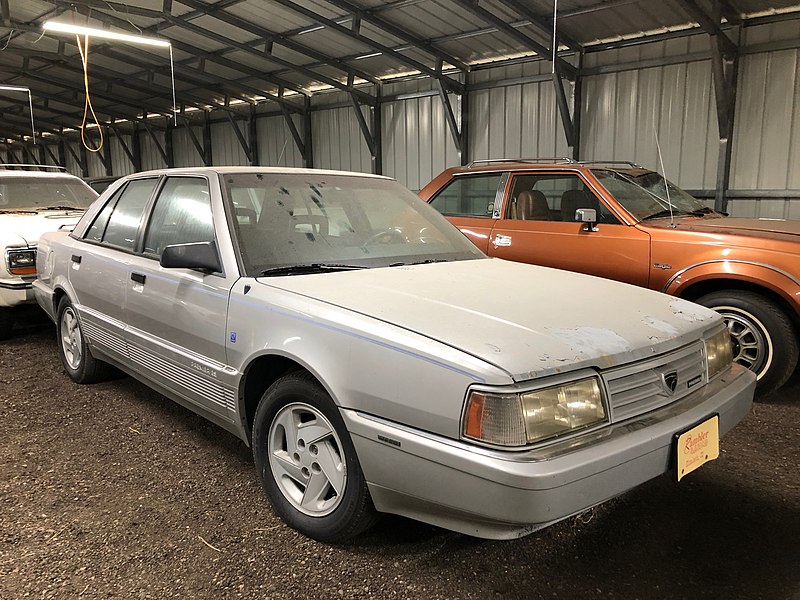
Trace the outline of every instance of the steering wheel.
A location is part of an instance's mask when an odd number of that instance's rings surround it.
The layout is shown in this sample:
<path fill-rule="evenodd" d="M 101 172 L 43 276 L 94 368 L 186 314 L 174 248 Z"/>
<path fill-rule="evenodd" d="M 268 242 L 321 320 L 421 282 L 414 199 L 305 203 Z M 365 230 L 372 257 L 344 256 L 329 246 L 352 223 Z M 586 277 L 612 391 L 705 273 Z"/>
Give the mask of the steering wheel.
<path fill-rule="evenodd" d="M 377 244 L 400 243 L 404 243 L 407 241 L 403 232 L 398 228 L 388 228 L 377 233 L 369 237 L 361 246 L 364 247 Z"/>

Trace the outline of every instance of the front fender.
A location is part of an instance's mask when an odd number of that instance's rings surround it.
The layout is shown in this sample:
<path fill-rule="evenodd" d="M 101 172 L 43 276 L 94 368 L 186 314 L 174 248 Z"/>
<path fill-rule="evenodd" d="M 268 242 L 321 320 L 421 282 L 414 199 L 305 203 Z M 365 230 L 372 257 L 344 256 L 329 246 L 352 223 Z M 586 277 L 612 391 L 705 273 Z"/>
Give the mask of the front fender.
<path fill-rule="evenodd" d="M 785 300 L 800 314 L 800 279 L 793 275 L 779 268 L 768 264 L 737 260 L 713 260 L 696 264 L 685 268 L 676 273 L 664 286 L 662 291 L 668 294 L 680 297 L 692 286 L 700 282 L 724 279 L 741 281 L 770 290 Z"/>

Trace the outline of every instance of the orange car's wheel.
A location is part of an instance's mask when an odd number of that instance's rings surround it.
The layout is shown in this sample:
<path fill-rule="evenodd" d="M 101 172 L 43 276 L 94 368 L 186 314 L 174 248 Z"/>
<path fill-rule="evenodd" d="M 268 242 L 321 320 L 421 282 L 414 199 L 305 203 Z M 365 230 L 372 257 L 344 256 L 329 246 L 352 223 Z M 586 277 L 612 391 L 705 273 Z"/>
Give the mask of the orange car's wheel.
<path fill-rule="evenodd" d="M 732 340 L 734 361 L 745 366 L 758 375 L 757 396 L 762 397 L 780 388 L 789 378 L 797 365 L 798 357 L 798 338 L 790 318 L 775 303 L 761 295 L 750 291 L 728 290 L 708 294 L 698 299 L 697 302 L 720 313 L 726 322 Z"/>

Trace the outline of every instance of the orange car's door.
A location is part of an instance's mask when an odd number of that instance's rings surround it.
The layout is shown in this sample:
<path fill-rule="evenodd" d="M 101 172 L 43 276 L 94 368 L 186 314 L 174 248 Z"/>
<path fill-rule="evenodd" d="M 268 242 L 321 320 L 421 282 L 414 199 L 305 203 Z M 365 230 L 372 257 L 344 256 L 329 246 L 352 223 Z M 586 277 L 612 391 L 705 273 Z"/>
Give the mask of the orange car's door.
<path fill-rule="evenodd" d="M 502 219 L 497 220 L 490 236 L 488 254 L 500 258 L 558 268 L 600 276 L 642 286 L 648 286 L 650 257 L 650 238 L 648 234 L 634 227 L 623 224 L 614 214 L 592 191 L 578 173 L 564 173 L 528 172 L 515 175 L 508 187 L 509 196 Z M 594 231 L 589 231 L 586 224 L 573 221 L 577 208 L 594 208 L 597 212 L 598 222 Z"/>
<path fill-rule="evenodd" d="M 489 172 L 456 176 L 430 200 L 430 204 L 446 217 L 455 225 L 477 246 L 484 252 L 487 252 L 490 234 L 497 218 L 500 214 L 500 204 L 508 175 L 501 172 Z"/>

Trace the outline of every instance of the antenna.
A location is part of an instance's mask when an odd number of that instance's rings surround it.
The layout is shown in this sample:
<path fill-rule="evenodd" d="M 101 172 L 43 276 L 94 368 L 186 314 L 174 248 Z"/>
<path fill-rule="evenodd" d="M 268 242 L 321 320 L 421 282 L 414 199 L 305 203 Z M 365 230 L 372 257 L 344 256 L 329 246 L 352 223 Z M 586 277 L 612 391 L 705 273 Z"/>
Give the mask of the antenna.
<path fill-rule="evenodd" d="M 558 4 L 558 0 L 554 0 L 553 23 L 552 51 L 552 74 L 556 74 L 556 69 L 557 49 L 558 45 L 557 38 L 557 20 Z"/>
<path fill-rule="evenodd" d="M 664 181 L 665 189 L 670 215 L 670 227 L 675 229 L 673 210 L 673 206 L 670 199 L 669 190 L 669 186 L 665 171 L 661 149 L 656 129 L 654 123 L 653 130 L 657 148 L 662 177 Z"/>

